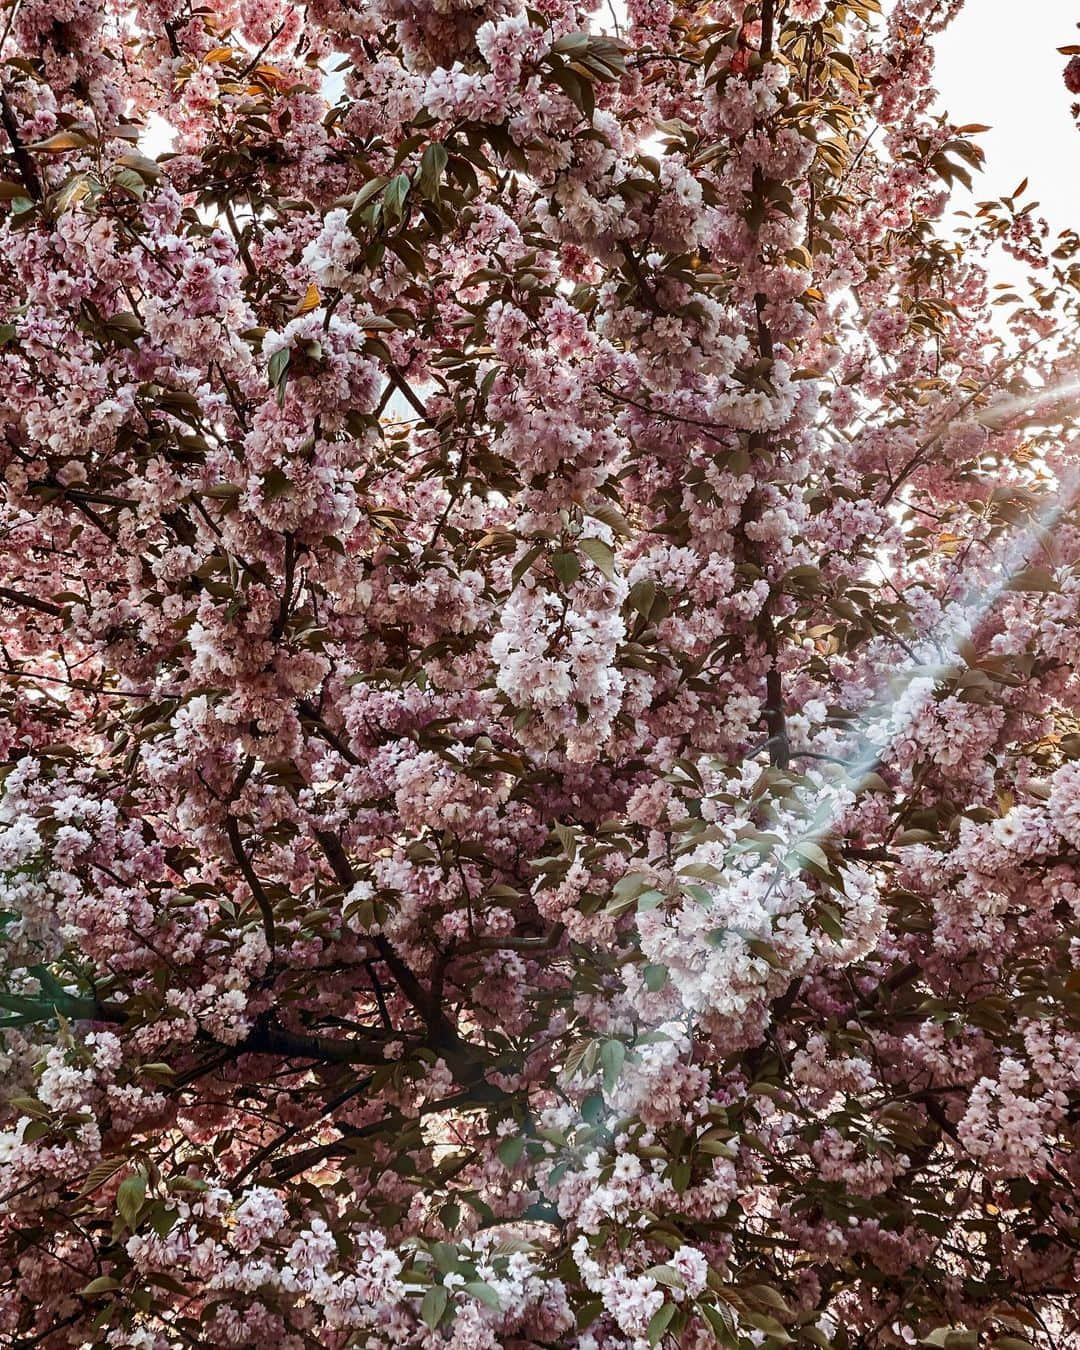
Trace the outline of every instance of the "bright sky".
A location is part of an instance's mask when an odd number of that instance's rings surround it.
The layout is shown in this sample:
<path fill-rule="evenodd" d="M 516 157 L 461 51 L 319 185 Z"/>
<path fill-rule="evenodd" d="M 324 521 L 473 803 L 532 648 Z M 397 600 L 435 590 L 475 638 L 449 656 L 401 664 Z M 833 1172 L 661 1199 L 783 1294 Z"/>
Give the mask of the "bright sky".
<path fill-rule="evenodd" d="M 956 122 L 989 124 L 993 129 L 977 138 L 987 156 L 985 171 L 975 179 L 975 201 L 1010 194 L 1026 176 L 1031 181 L 1022 201 L 1038 200 L 1054 234 L 1068 226 L 1080 229 L 1080 136 L 1070 116 L 1071 97 L 1063 84 L 1063 71 L 1067 60 L 1056 48 L 1080 41 L 1078 0 L 969 0 L 953 25 L 935 40 L 938 54 L 935 82 L 941 92 L 941 106 Z M 958 189 L 956 205 L 967 209 L 964 190 Z"/>

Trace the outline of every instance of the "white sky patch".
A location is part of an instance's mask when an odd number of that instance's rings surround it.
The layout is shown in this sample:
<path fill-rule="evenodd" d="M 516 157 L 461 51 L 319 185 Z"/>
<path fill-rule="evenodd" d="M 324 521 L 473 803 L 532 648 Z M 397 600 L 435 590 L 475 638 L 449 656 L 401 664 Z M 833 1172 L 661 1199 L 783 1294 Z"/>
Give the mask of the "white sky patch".
<path fill-rule="evenodd" d="M 987 156 L 983 171 L 975 176 L 973 193 L 958 185 L 953 197 L 953 210 L 974 212 L 975 202 L 1010 197 L 1026 178 L 1029 182 L 1016 204 L 1039 203 L 1034 213 L 1047 219 L 1051 240 L 1067 228 L 1080 226 L 1080 136 L 1069 112 L 1073 98 L 1065 87 L 1063 75 L 1067 58 L 1056 49 L 1080 40 L 1077 30 L 1080 9 L 1075 0 L 1031 0 L 1019 7 L 1015 0 L 969 0 L 954 23 L 935 39 L 938 105 L 956 124 L 986 124 L 991 129 L 975 138 Z M 1029 269 L 998 246 L 988 256 L 992 284 L 1004 283 L 1023 296 Z M 1003 334 L 1007 329 L 1008 308 L 994 310 L 994 327 Z"/>
<path fill-rule="evenodd" d="M 1007 196 L 1027 177 L 1030 183 L 1023 201 L 1037 199 L 1054 235 L 1066 227 L 1080 225 L 1080 139 L 1070 114 L 1071 96 L 1064 85 L 1063 74 L 1067 59 L 1056 48 L 1080 40 L 1077 28 L 1080 12 L 1076 0 L 969 0 L 953 25 L 935 39 L 937 55 L 935 82 L 941 94 L 939 105 L 958 124 L 987 123 L 992 129 L 976 138 L 986 153 L 985 171 L 975 179 L 975 200 Z"/>
<path fill-rule="evenodd" d="M 174 128 L 158 113 L 151 113 L 147 119 L 140 143 L 140 149 L 147 157 L 155 159 L 174 150 L 176 133 Z"/>

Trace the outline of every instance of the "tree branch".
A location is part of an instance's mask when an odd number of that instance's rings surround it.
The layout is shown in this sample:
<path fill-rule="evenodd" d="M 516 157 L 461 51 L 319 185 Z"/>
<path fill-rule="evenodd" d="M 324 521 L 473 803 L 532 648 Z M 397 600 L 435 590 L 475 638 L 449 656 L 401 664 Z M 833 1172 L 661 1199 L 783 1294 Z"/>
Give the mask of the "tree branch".
<path fill-rule="evenodd" d="M 376 1121 L 362 1127 L 348 1129 L 340 1139 L 313 1146 L 282 1159 L 272 1169 L 275 1181 L 280 1184 L 298 1175 L 325 1158 L 348 1156 L 354 1142 L 375 1136 L 385 1130 L 413 1123 L 397 1116 Z M 421 1106 L 419 1111 L 420 1117 L 444 1110 L 462 1110 L 498 1104 L 512 1099 L 513 1095 L 485 1082 L 479 1082 L 467 1090 Z"/>
<path fill-rule="evenodd" d="M 420 1014 L 432 1033 L 436 1043 L 457 1048 L 462 1044 L 456 1030 L 439 1007 L 433 1001 L 418 979 L 394 950 L 387 938 L 380 934 L 371 938 L 380 958 L 390 971 L 403 994 Z M 316 831 L 316 837 L 337 879 L 346 890 L 351 890 L 356 883 L 357 878 L 339 840 L 329 831 Z"/>
<path fill-rule="evenodd" d="M 12 152 L 20 177 L 29 197 L 40 203 L 44 195 L 40 178 L 32 158 L 22 143 L 18 130 L 18 126 L 5 89 L 0 83 L 0 120 L 11 145 Z"/>
<path fill-rule="evenodd" d="M 272 905 L 244 850 L 236 818 L 229 813 L 226 818 L 226 829 L 231 849 L 250 890 L 262 915 L 264 932 L 268 946 L 273 951 L 276 939 L 274 914 Z"/>
<path fill-rule="evenodd" d="M 63 614 L 63 607 L 5 586 L 0 586 L 0 597 L 10 602 L 57 618 Z"/>
<path fill-rule="evenodd" d="M 417 396 L 396 366 L 392 364 L 387 364 L 388 375 L 391 383 L 406 400 L 418 415 L 427 425 L 431 425 L 430 419 L 423 403 Z"/>
<path fill-rule="evenodd" d="M 338 1094 L 325 1104 L 315 1119 L 301 1123 L 295 1123 L 284 1130 L 273 1140 L 255 1153 L 229 1183 L 230 1187 L 234 1187 L 256 1172 L 276 1151 L 305 1129 L 309 1129 L 365 1090 L 371 1084 L 371 1076 L 368 1076 Z"/>
<path fill-rule="evenodd" d="M 240 1048 L 243 1053 L 272 1054 L 315 1060 L 323 1063 L 381 1065 L 387 1063 L 382 1040 L 368 1043 L 361 1040 L 341 1040 L 319 1036 L 289 1032 L 282 1029 L 258 1024 L 241 1044 Z"/>
<path fill-rule="evenodd" d="M 496 935 L 480 937 L 460 943 L 455 954 L 463 955 L 475 952 L 505 950 L 523 952 L 543 952 L 551 950 L 557 946 L 565 932 L 565 926 L 556 922 L 545 935 L 534 937 L 517 937 Z"/>

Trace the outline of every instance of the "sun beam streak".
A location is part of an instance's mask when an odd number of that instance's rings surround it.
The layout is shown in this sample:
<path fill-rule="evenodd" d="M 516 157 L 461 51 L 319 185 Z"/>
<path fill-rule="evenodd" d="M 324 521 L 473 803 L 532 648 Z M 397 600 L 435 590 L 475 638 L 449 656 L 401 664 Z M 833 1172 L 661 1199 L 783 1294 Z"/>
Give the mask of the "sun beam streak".
<path fill-rule="evenodd" d="M 946 607 L 941 622 L 920 641 L 915 657 L 878 674 L 878 687 L 883 691 L 888 683 L 902 685 L 920 674 L 938 672 L 962 658 L 960 650 L 1023 571 L 1027 569 L 1045 534 L 1072 509 L 1080 495 L 1080 468 L 1072 470 L 1061 483 L 1056 498 L 1045 506 L 1025 528 L 1004 539 L 999 555 L 989 566 L 999 577 L 991 586 L 980 580 L 971 580 L 960 598 Z M 886 762 L 893 746 L 910 732 L 915 709 L 905 722 L 893 727 L 881 747 L 852 762 L 846 775 L 850 787 L 859 792 Z M 885 703 L 872 703 L 873 715 L 855 719 L 851 725 L 852 732 L 870 733 L 887 725 L 899 694 Z M 835 827 L 835 817 L 822 824 L 811 837 L 818 843 L 828 839 Z M 989 569 L 986 559 L 969 569 L 984 574 Z"/>
<path fill-rule="evenodd" d="M 999 430 L 1020 413 L 1038 408 L 1052 409 L 1060 415 L 1059 404 L 1074 396 L 1080 397 L 1080 379 L 1071 379 L 1046 388 L 1033 391 L 1029 395 L 993 402 L 977 414 L 974 420 L 980 425 L 991 430 Z"/>
<path fill-rule="evenodd" d="M 854 739 L 872 742 L 869 749 L 841 767 L 844 771 L 822 784 L 822 796 L 831 802 L 831 809 L 817 828 L 793 842 L 825 843 L 836 834 L 837 819 L 851 792 L 857 796 L 888 762 L 893 747 L 910 734 L 918 708 L 914 704 L 903 721 L 890 726 L 894 708 L 911 681 L 920 675 L 933 675 L 935 688 L 940 684 L 944 669 L 963 661 L 960 648 L 969 641 L 1019 575 L 1027 569 L 1048 531 L 1076 505 L 1080 492 L 1080 464 L 1060 481 L 1058 494 L 1023 528 L 1002 539 L 996 558 L 982 558 L 968 569 L 970 578 L 960 597 L 947 607 L 940 622 L 919 641 L 914 654 L 899 665 L 880 666 L 875 684 L 882 696 L 891 684 L 896 690 L 888 700 L 878 698 L 870 703 L 864 713 L 849 724 Z M 1071 382 L 1010 403 L 1011 417 L 1026 407 L 1038 406 L 1049 397 L 1062 397 L 1080 390 L 1080 382 Z M 603 1119 L 609 1127 L 620 1117 L 644 1104 L 649 1086 L 643 1082 L 642 1091 L 631 1099 L 624 1092 L 619 1112 L 606 1112 Z M 645 1019 L 640 1008 L 638 1038 L 659 1032 L 665 1022 Z M 700 1020 L 694 1012 L 687 1011 L 686 1030 L 692 1035 Z M 985 579 L 987 572 L 996 573 L 997 580 L 989 585 Z M 1080 449 L 1080 442 L 1073 442 L 1068 449 Z"/>

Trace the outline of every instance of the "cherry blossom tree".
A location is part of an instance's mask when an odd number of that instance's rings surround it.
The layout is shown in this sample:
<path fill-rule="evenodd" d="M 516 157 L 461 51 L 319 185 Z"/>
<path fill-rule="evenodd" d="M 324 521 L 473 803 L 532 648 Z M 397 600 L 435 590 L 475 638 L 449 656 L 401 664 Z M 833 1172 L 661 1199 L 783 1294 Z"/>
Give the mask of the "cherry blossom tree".
<path fill-rule="evenodd" d="M 0 536 L 0 1063 L 0 1339 L 11 1346 L 648 1347 L 1066 1350 L 1080 1339 L 1080 487 L 1074 431 L 1080 240 L 1048 236 L 1026 185 L 997 202 L 971 195 L 980 127 L 952 125 L 936 107 L 931 43 L 960 0 L 630 0 L 607 11 L 576 0 L 8 0 L 1 15 Z M 1000 249 L 1025 264 L 1027 288 L 994 287 Z"/>

